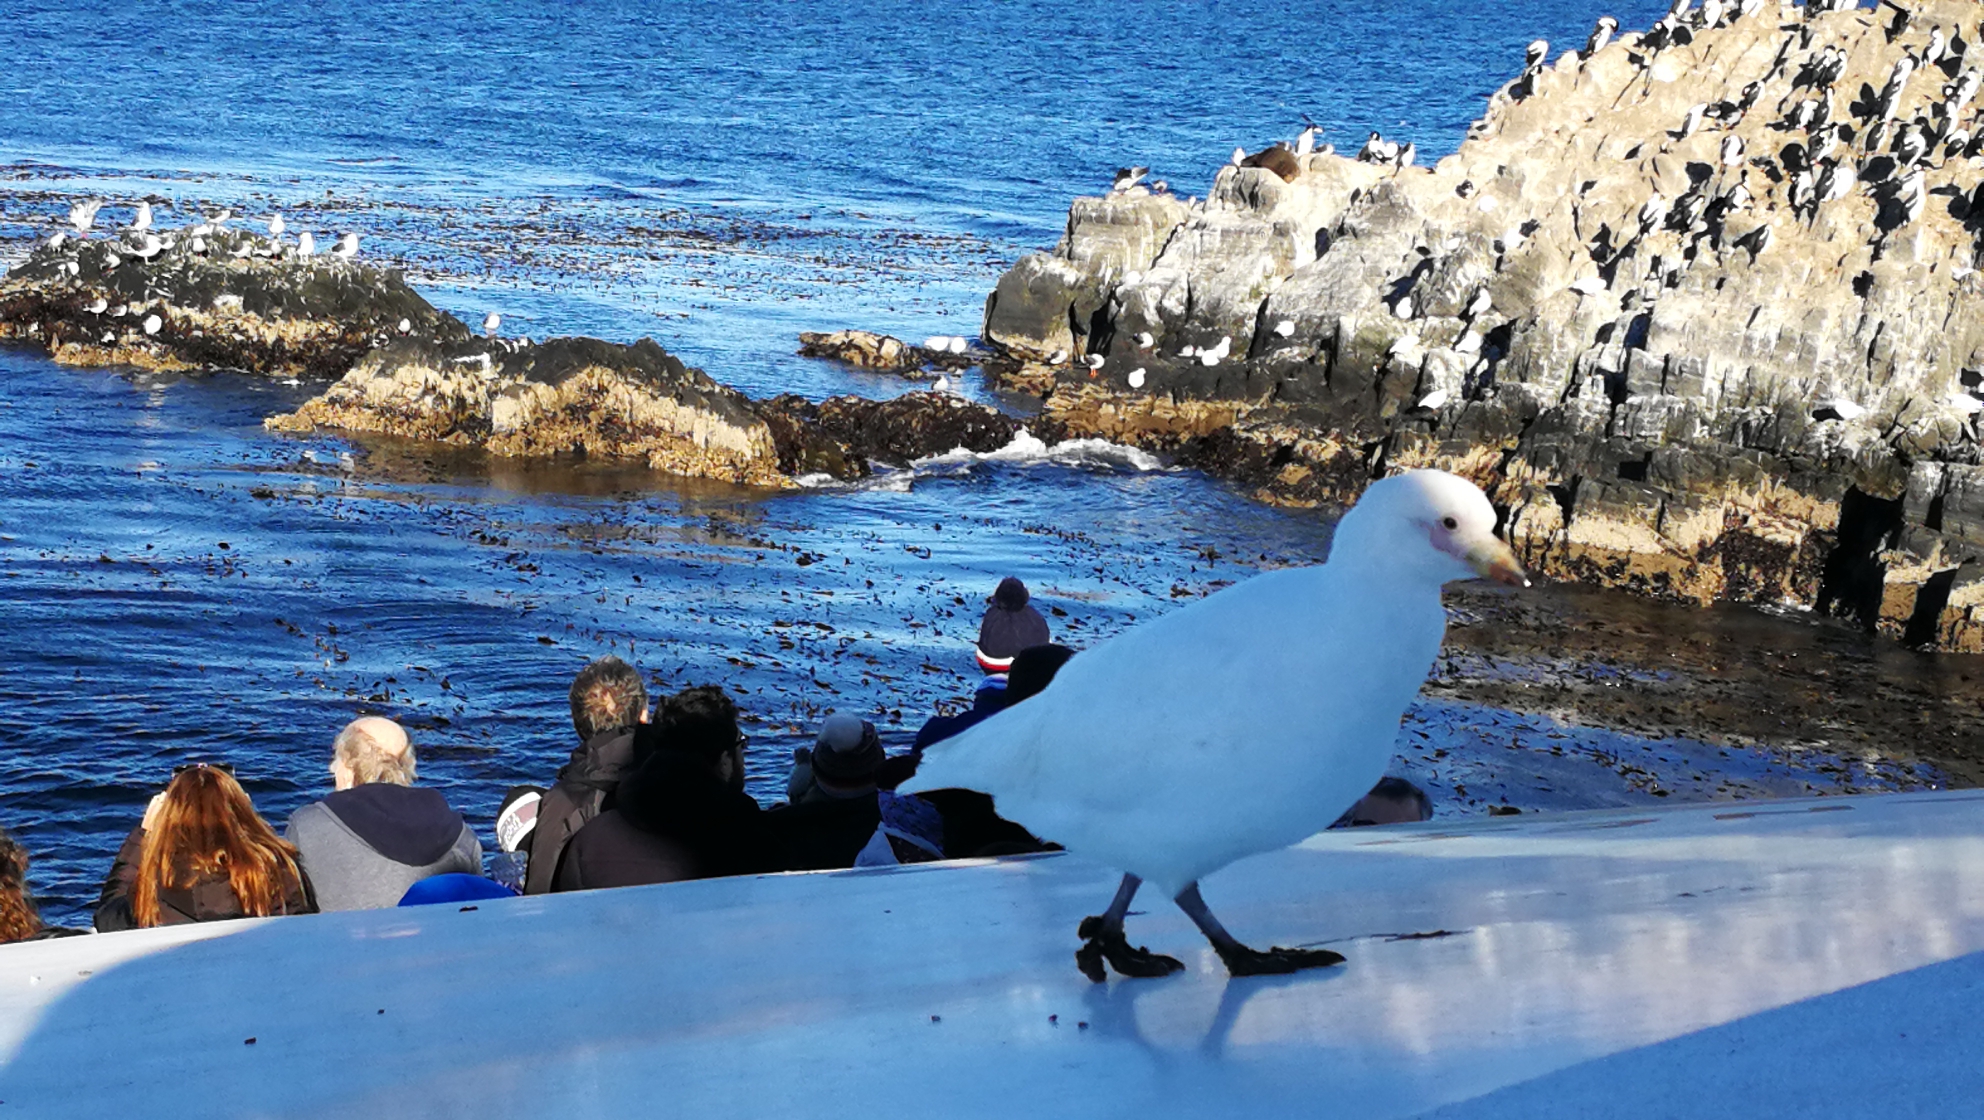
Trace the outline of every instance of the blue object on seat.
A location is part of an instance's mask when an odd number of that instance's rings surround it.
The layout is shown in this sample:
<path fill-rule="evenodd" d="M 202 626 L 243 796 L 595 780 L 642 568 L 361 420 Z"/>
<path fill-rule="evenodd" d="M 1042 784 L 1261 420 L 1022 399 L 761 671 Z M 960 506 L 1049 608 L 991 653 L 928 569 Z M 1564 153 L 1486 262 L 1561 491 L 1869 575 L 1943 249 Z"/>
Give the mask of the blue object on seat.
<path fill-rule="evenodd" d="M 432 876 L 415 882 L 397 903 L 401 907 L 515 897 L 518 893 L 505 885 L 482 876 L 465 873 L 446 873 Z"/>

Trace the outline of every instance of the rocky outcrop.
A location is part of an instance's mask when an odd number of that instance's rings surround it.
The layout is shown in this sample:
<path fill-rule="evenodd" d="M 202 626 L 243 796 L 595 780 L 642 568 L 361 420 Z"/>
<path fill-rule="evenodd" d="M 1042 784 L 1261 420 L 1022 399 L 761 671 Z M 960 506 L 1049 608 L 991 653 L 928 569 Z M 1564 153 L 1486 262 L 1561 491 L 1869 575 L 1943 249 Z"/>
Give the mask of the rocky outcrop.
<path fill-rule="evenodd" d="M 405 340 L 374 350 L 322 395 L 265 423 L 277 431 L 308 431 L 320 427 L 379 433 L 480 447 L 506 457 L 573 453 L 645 460 L 655 470 L 773 488 L 788 485 L 770 429 L 745 396 L 720 384 L 644 339 L 630 346 L 586 338 L 559 338 L 536 344 L 474 339 L 443 346 Z"/>
<path fill-rule="evenodd" d="M 796 395 L 783 395 L 754 404 L 760 416 L 770 425 L 777 448 L 779 469 L 795 477 L 822 473 L 844 481 L 869 476 L 875 463 L 900 467 L 922 458 L 959 449 L 983 453 L 1006 447 L 1022 429 L 1023 420 L 943 392 L 912 392 L 885 401 L 841 395 L 816 404 Z"/>
<path fill-rule="evenodd" d="M 1984 274 L 1984 125 L 1976 110 L 1984 54 L 1969 56 L 1974 4 L 1913 2 L 1904 27 L 1892 11 L 1768 7 L 1703 25 L 1700 9 L 1596 50 L 1542 62 L 1498 93 L 1457 151 L 1430 170 L 1306 154 L 1292 179 L 1263 167 L 1224 167 L 1202 203 L 1131 189 L 1075 203 L 1057 249 L 1018 261 L 988 300 L 982 336 L 1005 353 L 1007 383 L 1044 393 L 1047 413 L 1070 430 L 1165 449 L 1288 504 L 1344 504 L 1383 471 L 1430 464 L 1471 476 L 1492 494 L 1526 563 L 1552 576 L 1695 601 L 1795 602 L 1853 616 L 1913 643 L 1984 650 L 1984 469 L 1976 419 L 1984 397 Z"/>
<path fill-rule="evenodd" d="M 469 337 L 462 322 L 436 309 L 406 284 L 400 272 L 324 256 L 301 257 L 273 240 L 237 229 L 162 232 L 123 232 L 85 240 L 67 236 L 38 245 L 24 262 L 0 279 L 0 338 L 39 343 L 60 363 L 83 366 L 124 365 L 156 370 L 222 367 L 275 376 L 326 378 L 339 376 L 375 346 L 406 336 L 446 342 Z"/>
<path fill-rule="evenodd" d="M 895 374 L 918 381 L 938 374 L 932 371 L 957 371 L 976 365 L 985 355 L 972 352 L 965 338 L 947 336 L 928 339 L 919 347 L 892 336 L 861 330 L 841 330 L 832 332 L 804 332 L 800 334 L 799 356 L 840 361 L 861 369 Z"/>

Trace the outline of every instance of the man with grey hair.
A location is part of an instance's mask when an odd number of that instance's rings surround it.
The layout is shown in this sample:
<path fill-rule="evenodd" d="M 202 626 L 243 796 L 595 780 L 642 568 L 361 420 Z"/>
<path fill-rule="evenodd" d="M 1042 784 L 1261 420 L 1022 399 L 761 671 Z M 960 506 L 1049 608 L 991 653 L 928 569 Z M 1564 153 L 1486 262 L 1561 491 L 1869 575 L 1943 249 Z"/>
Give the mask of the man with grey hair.
<path fill-rule="evenodd" d="M 644 683 L 637 668 L 610 654 L 590 662 L 575 678 L 568 695 L 574 728 L 580 742 L 537 808 L 536 824 L 527 841 L 530 852 L 523 893 L 540 894 L 552 891 L 561 857 L 577 832 L 601 813 L 632 761 L 635 728 L 648 722 L 650 712 Z"/>
<path fill-rule="evenodd" d="M 482 849 L 472 830 L 437 791 L 413 786 L 417 756 L 402 726 L 382 717 L 365 717 L 348 724 L 334 740 L 329 770 L 335 789 L 328 797 L 301 807 L 291 815 L 284 836 L 297 847 L 322 911 L 394 907 L 413 883 L 433 875 L 448 873 L 481 874 Z"/>

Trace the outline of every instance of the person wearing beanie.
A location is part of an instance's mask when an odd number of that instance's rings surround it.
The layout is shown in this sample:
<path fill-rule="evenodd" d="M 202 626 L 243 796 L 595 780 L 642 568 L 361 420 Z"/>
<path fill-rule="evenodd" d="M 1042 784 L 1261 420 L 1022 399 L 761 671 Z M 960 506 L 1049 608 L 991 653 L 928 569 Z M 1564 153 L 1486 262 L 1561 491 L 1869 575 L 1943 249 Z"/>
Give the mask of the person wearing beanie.
<path fill-rule="evenodd" d="M 1014 657 L 1024 648 L 1049 643 L 1051 636 L 1047 622 L 1030 603 L 1030 594 L 1025 584 L 1016 577 L 1007 576 L 998 584 L 981 621 L 979 637 L 975 652 L 979 667 L 988 674 L 1003 673 L 1010 669 Z"/>
<path fill-rule="evenodd" d="M 811 751 L 801 747 L 795 751 L 795 766 L 787 784 L 788 801 L 793 806 L 858 796 L 875 788 L 877 771 L 885 760 L 877 729 L 870 722 L 848 714 L 834 714 L 825 719 Z"/>
<path fill-rule="evenodd" d="M 850 868 L 881 822 L 876 781 L 885 757 L 878 733 L 872 722 L 847 714 L 834 714 L 824 721 L 804 765 L 809 773 L 803 784 L 796 774 L 788 789 L 798 793 L 790 805 L 767 814 L 779 837 L 782 866 L 789 871 Z"/>

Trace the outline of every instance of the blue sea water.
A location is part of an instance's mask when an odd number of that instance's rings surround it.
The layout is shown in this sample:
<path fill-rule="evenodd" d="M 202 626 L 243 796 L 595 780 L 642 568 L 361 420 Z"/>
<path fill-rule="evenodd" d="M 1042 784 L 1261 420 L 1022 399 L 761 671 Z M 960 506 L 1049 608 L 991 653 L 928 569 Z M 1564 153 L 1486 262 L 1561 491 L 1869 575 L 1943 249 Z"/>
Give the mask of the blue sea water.
<path fill-rule="evenodd" d="M 1231 149 L 1294 136 L 1307 113 L 1342 147 L 1375 128 L 1442 155 L 1536 37 L 1576 46 L 1600 13 L 1642 27 L 1666 6 L 1649 2 L 1377 0 L 1365 4 L 960 2 L 740 3 L 84 3 L 14 0 L 0 99 L 0 264 L 16 258 L 82 195 L 110 199 L 99 221 L 121 223 L 141 196 L 172 226 L 224 206 L 253 223 L 280 211 L 294 230 L 361 233 L 366 257 L 399 263 L 433 301 L 472 320 L 498 310 L 513 333 L 649 337 L 751 393 L 899 393 L 899 383 L 793 357 L 798 330 L 859 326 L 907 335 L 974 334 L 985 293 L 1016 256 L 1054 243 L 1070 197 L 1103 189 L 1117 166 L 1144 163 L 1182 194 L 1201 193 Z M 790 750 L 828 710 L 864 712 L 900 745 L 928 713 L 964 695 L 982 597 L 1001 574 L 1023 575 L 1070 644 L 1083 645 L 1262 566 L 1318 560 L 1329 528 L 1320 514 L 1271 510 L 1220 484 L 1107 448 L 942 460 L 867 486 L 770 497 L 599 463 L 522 464 L 392 441 L 274 437 L 259 422 L 314 391 L 225 373 L 171 377 L 68 369 L 19 349 L 0 352 L 0 821 L 35 853 L 34 883 L 53 919 L 80 922 L 120 838 L 175 761 L 230 758 L 271 820 L 323 792 L 329 737 L 356 713 L 391 713 L 414 729 L 424 773 L 482 828 L 509 784 L 546 781 L 570 744 L 563 688 L 584 660 L 611 651 L 638 661 L 663 689 L 717 679 L 731 686 L 751 719 L 753 791 L 774 797 Z M 1407 767 L 1450 806 L 1513 794 L 1545 808 L 1645 797 L 1606 758 L 1699 758 L 1753 792 L 1795 787 L 1811 775 L 1778 757 L 1716 761 L 1701 744 L 1652 743 L 1461 704 L 1430 704 L 1415 714 Z M 1600 778 L 1539 761 L 1518 779 L 1498 754 L 1530 741 L 1535 758 L 1589 755 Z"/>

